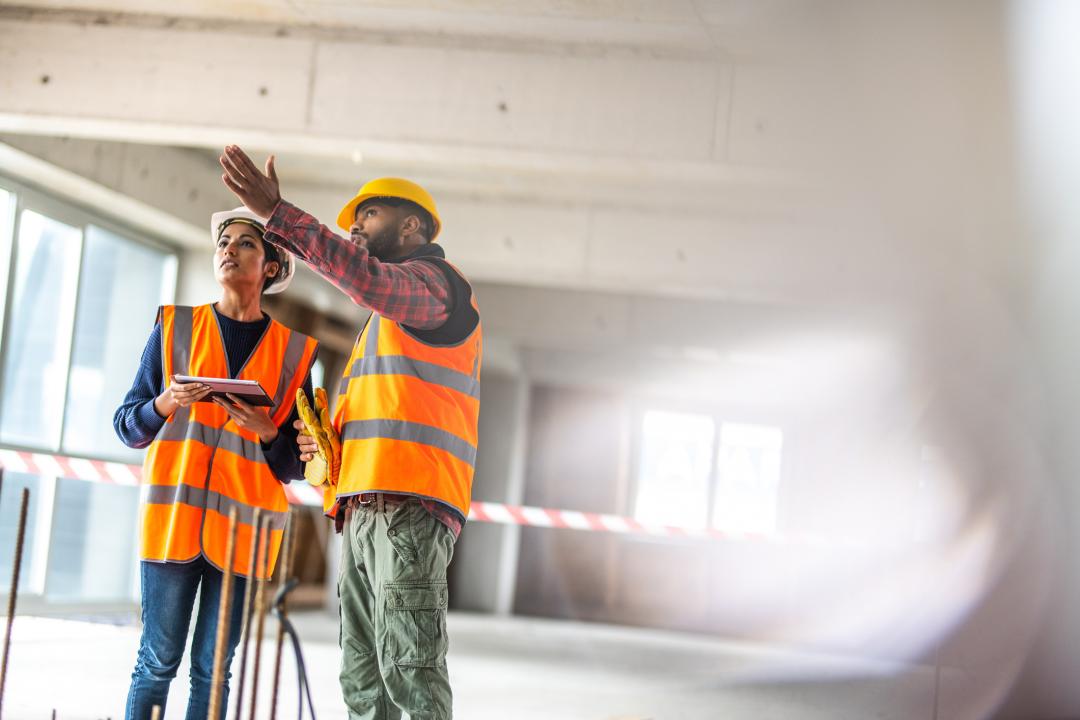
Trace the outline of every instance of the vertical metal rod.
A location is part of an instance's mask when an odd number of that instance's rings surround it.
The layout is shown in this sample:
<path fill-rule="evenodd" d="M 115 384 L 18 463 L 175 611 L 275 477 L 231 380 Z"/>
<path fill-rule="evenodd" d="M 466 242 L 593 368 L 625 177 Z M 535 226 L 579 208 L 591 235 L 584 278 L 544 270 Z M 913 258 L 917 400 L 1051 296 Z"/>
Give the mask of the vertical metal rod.
<path fill-rule="evenodd" d="M 238 526 L 236 508 L 230 508 L 228 523 L 228 534 L 219 603 L 219 612 L 210 699 L 208 713 L 208 720 L 219 720 L 222 714 L 219 710 L 224 687 L 225 659 L 229 633 L 229 622 L 231 615 L 231 596 L 232 578 L 235 562 L 235 543 Z"/>
<path fill-rule="evenodd" d="M 284 634 L 284 625 L 283 621 L 285 598 L 282 598 L 278 621 L 271 701 L 269 720 L 276 720 L 276 714 Z M 286 522 L 282 550 L 282 559 L 281 570 L 279 574 L 279 586 L 283 587 L 288 580 L 291 564 L 292 547 L 295 541 L 294 524 L 296 514 L 291 507 Z"/>
<path fill-rule="evenodd" d="M 941 669 L 941 647 L 942 643 L 939 641 L 935 649 L 934 660 L 935 671 L 934 680 L 933 709 L 932 720 L 938 720 L 939 714 L 940 681 Z"/>
<path fill-rule="evenodd" d="M 259 573 L 258 587 L 256 592 L 255 613 L 254 619 L 256 624 L 255 646 L 252 679 L 250 714 L 250 720 L 256 720 L 257 694 L 265 615 L 265 587 L 268 581 L 263 579 L 267 574 L 270 528 L 270 516 L 266 516 L 263 521 L 259 536 L 259 561 L 258 565 Z"/>
<path fill-rule="evenodd" d="M 245 684 L 247 660 L 251 634 L 250 620 L 256 584 L 256 565 L 258 544 L 258 536 L 261 520 L 261 508 L 255 508 L 253 517 L 247 579 L 245 589 L 243 617 L 243 633 L 240 662 L 237 685 L 234 689 L 236 697 L 235 713 L 234 717 L 238 720 L 242 719 L 243 695 Z"/>
<path fill-rule="evenodd" d="M 16 539 L 12 578 L 8 600 L 7 621 L 4 641 L 2 663 L 0 663 L 0 719 L 3 715 L 3 697 L 9 663 L 10 642 L 15 611 L 24 541 L 29 497 L 29 488 L 24 488 L 22 492 L 20 513 Z"/>

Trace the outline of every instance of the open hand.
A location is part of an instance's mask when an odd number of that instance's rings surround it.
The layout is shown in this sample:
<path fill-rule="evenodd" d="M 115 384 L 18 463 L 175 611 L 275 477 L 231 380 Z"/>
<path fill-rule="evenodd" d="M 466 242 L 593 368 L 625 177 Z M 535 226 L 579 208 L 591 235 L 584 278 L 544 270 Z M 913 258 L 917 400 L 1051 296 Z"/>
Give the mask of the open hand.
<path fill-rule="evenodd" d="M 281 198 L 279 183 L 274 165 L 274 155 L 269 156 L 265 165 L 265 171 L 260 171 L 245 152 L 235 145 L 230 145 L 225 147 L 219 161 L 225 172 L 221 177 L 224 183 L 250 211 L 262 218 L 270 217 Z"/>

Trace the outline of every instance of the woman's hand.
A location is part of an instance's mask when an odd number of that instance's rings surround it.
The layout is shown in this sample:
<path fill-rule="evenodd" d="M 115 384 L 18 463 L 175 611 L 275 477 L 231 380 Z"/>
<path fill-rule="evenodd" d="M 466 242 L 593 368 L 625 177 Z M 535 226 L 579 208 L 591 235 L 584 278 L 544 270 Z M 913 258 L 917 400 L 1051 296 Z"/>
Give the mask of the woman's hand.
<path fill-rule="evenodd" d="M 199 383 L 191 383 L 181 384 L 176 382 L 175 375 L 170 378 L 171 384 L 154 401 L 155 409 L 161 417 L 169 418 L 178 408 L 189 407 L 192 403 L 198 402 L 213 390 L 209 386 Z"/>
<path fill-rule="evenodd" d="M 213 397 L 214 402 L 226 410 L 230 417 L 239 427 L 255 432 L 263 444 L 268 444 L 274 441 L 278 434 L 278 429 L 269 416 L 269 410 L 264 407 L 257 407 L 250 405 L 231 393 L 227 393 L 228 401 Z"/>

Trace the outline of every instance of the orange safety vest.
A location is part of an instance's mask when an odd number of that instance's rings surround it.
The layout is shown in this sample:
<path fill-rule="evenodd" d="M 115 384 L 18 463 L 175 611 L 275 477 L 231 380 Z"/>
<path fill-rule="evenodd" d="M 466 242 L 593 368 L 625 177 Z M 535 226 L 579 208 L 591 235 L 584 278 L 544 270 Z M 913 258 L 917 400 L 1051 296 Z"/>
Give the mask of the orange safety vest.
<path fill-rule="evenodd" d="M 334 422 L 342 442 L 342 457 L 336 499 L 364 492 L 381 491 L 415 495 L 440 501 L 468 517 L 477 445 L 479 405 L 479 379 L 482 351 L 482 332 L 478 318 L 474 330 L 463 340 L 450 346 L 425 343 L 397 323 L 376 313 L 372 314 L 356 342 L 342 380 Z M 470 301 L 474 310 L 478 307 L 470 288 Z"/>
<path fill-rule="evenodd" d="M 247 575 L 254 532 L 253 521 L 255 508 L 270 516 L 269 575 L 275 566 L 289 507 L 282 485 L 267 465 L 257 433 L 236 426 L 224 409 L 211 402 L 198 402 L 172 413 L 150 446 L 144 460 L 141 558 L 161 562 L 187 562 L 202 555 L 219 570 L 227 567 L 226 551 L 229 509 L 236 508 L 238 525 L 233 573 Z M 294 408 L 296 391 L 308 375 L 318 345 L 315 340 L 272 320 L 236 379 L 257 380 L 274 402 L 269 415 L 280 428 Z M 176 374 L 229 378 L 228 362 L 213 307 L 205 305 L 196 307 L 162 306 L 158 316 L 162 331 L 162 361 L 165 380 Z"/>

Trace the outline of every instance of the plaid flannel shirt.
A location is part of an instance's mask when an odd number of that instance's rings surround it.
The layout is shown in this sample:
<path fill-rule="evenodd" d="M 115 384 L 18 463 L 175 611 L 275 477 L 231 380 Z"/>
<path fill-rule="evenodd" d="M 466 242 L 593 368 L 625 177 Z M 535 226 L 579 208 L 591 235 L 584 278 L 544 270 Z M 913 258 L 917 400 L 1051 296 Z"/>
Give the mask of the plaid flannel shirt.
<path fill-rule="evenodd" d="M 436 265 L 421 259 L 426 256 L 444 257 L 441 246 L 429 244 L 421 247 L 407 257 L 388 262 L 372 257 L 365 248 L 339 236 L 313 217 L 282 199 L 266 224 L 266 239 L 292 253 L 341 290 L 355 303 L 398 323 L 415 329 L 428 330 L 438 328 L 450 318 L 452 297 L 448 280 Z M 426 510 L 458 535 L 463 525 L 463 518 L 455 511 L 438 501 L 420 500 Z"/>

